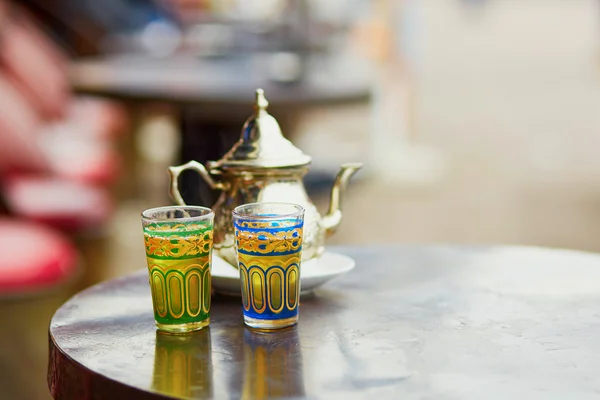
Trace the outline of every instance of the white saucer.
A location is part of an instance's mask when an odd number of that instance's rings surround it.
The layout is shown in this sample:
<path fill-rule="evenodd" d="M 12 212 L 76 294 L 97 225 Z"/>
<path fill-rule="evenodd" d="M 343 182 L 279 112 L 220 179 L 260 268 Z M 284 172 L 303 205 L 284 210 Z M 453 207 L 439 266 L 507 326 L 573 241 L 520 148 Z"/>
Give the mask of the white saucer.
<path fill-rule="evenodd" d="M 325 252 L 320 258 L 307 261 L 302 263 L 301 268 L 301 293 L 304 294 L 312 291 L 333 278 L 351 271 L 355 266 L 355 261 L 351 258 L 342 254 L 331 252 Z M 239 273 L 237 269 L 216 255 L 213 255 L 213 262 L 211 271 L 212 275 L 212 286 L 218 293 L 239 296 L 240 290 Z"/>

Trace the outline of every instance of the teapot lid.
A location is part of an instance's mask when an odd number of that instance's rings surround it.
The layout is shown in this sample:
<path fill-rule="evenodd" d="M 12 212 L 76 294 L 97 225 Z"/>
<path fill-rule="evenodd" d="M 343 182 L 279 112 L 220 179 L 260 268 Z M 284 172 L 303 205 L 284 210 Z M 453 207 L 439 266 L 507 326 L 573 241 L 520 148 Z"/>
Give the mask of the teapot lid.
<path fill-rule="evenodd" d="M 265 97 L 263 89 L 256 89 L 255 113 L 245 122 L 240 139 L 220 160 L 211 163 L 210 168 L 241 168 L 245 167 L 258 168 L 281 168 L 303 166 L 311 163 L 311 157 L 305 154 L 282 135 L 281 129 L 276 119 L 267 112 L 268 102 Z"/>

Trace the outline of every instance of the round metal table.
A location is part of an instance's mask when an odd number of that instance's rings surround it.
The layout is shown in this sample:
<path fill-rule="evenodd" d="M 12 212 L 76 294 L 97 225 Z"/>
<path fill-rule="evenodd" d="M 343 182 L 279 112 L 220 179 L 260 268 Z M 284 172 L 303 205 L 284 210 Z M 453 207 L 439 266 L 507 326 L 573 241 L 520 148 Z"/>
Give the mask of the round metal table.
<path fill-rule="evenodd" d="M 210 329 L 185 336 L 162 335 L 154 330 L 150 293 L 145 269 L 126 277 L 96 285 L 72 298 L 56 312 L 50 327 L 50 356 L 48 384 L 55 399 L 142 399 L 169 396 L 188 398 L 368 398 L 504 399 L 508 398 L 579 399 L 596 398 L 600 393 L 600 381 L 596 378 L 600 360 L 600 256 L 581 252 L 524 247 L 393 246 L 375 247 L 334 248 L 355 258 L 358 266 L 350 273 L 331 282 L 301 300 L 300 321 L 296 327 L 273 333 L 256 333 L 243 325 L 239 298 L 214 297 Z"/>

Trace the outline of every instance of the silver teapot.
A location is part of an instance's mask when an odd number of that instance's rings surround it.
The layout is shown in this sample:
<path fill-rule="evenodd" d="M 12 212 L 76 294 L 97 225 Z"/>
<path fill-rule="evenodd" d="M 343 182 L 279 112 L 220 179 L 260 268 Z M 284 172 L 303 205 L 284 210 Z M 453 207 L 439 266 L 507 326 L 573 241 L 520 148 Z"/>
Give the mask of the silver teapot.
<path fill-rule="evenodd" d="M 283 137 L 278 123 L 267 111 L 268 103 L 261 88 L 256 90 L 255 113 L 244 123 L 240 140 L 218 161 L 209 161 L 206 166 L 194 160 L 179 166 L 169 166 L 170 180 L 170 194 L 179 205 L 186 205 L 178 189 L 178 178 L 183 171 L 189 169 L 197 171 L 211 188 L 221 191 L 221 195 L 212 208 L 215 213 L 214 249 L 215 253 L 232 265 L 237 266 L 232 218 L 232 210 L 239 205 L 256 202 L 286 202 L 302 205 L 305 209 L 305 216 L 302 261 L 306 261 L 320 256 L 324 251 L 325 238 L 336 231 L 342 220 L 341 199 L 351 176 L 362 167 L 362 163 L 353 163 L 343 164 L 333 183 L 328 213 L 322 217 L 307 195 L 302 178 L 308 171 L 311 158 Z"/>

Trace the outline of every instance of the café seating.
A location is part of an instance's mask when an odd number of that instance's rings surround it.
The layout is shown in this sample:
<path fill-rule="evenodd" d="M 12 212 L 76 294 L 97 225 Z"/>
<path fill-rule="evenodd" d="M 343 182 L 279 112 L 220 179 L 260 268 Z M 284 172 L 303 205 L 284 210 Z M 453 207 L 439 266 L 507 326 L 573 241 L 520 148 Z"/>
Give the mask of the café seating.
<path fill-rule="evenodd" d="M 113 203 L 107 192 L 96 187 L 64 179 L 30 174 L 26 174 L 13 177 L 5 177 L 3 186 L 5 202 L 8 208 L 14 215 L 68 232 L 80 233 L 99 228 L 111 215 L 113 208 Z"/>
<path fill-rule="evenodd" d="M 0 221 L 0 250 L 3 260 L 0 264 L 0 298 L 28 295 L 45 291 L 66 283 L 76 277 L 79 269 L 78 258 L 78 252 L 66 237 L 52 229 L 30 222 L 2 217 Z"/>
<path fill-rule="evenodd" d="M 0 180 L 3 194 L 8 210 L 17 216 L 45 223 L 58 228 L 74 231 L 86 228 L 91 224 L 99 222 L 99 212 L 105 220 L 110 214 L 110 200 L 106 188 L 98 184 L 115 179 L 118 171 L 115 167 L 118 158 L 112 149 L 92 145 L 97 139 L 82 140 L 72 136 L 65 137 L 55 132 L 41 132 L 48 127 L 41 124 L 14 87 L 0 75 L 0 132 Z"/>
<path fill-rule="evenodd" d="M 99 137 L 111 137 L 127 130 L 127 118 L 125 110 L 114 102 L 71 95 L 68 74 L 68 57 L 34 24 L 22 9 L 12 6 L 12 11 L 5 20 L 2 29 L 2 44 L 0 48 L 0 64 L 5 72 L 13 78 L 13 83 L 42 120 L 60 124 L 75 128 L 85 134 L 92 134 Z"/>
<path fill-rule="evenodd" d="M 4 11 L 0 52 L 0 191 L 9 212 L 16 216 L 39 222 L 71 232 L 78 232 L 100 224 L 109 217 L 112 209 L 108 186 L 117 179 L 121 162 L 114 141 L 128 129 L 125 109 L 113 102 L 72 95 L 70 91 L 67 70 L 68 58 L 31 20 L 24 10 L 13 4 L 0 0 L 0 5 L 10 5 L 0 9 L 0 15 Z"/>
<path fill-rule="evenodd" d="M 0 298 L 27 296 L 54 288 L 76 277 L 79 270 L 79 252 L 65 233 L 80 233 L 98 229 L 111 216 L 112 204 L 109 187 L 118 177 L 120 159 L 113 142 L 128 129 L 125 111 L 118 105 L 112 102 L 74 96 L 70 91 L 67 69 L 67 58 L 28 17 L 16 4 L 0 0 L 0 202 L 2 209 L 0 220 L 0 251 L 4 259 L 0 266 Z"/>
<path fill-rule="evenodd" d="M 85 140 L 96 140 L 108 143 L 128 129 L 126 111 L 115 102 L 73 95 L 70 90 L 68 74 L 68 57 L 33 24 L 23 10 L 13 6 L 2 28 L 2 44 L 0 48 L 0 70 L 38 121 L 44 125 L 43 132 L 51 134 L 53 144 L 58 143 L 64 146 L 67 141 L 81 143 Z M 92 146 L 101 147 L 96 141 Z"/>

